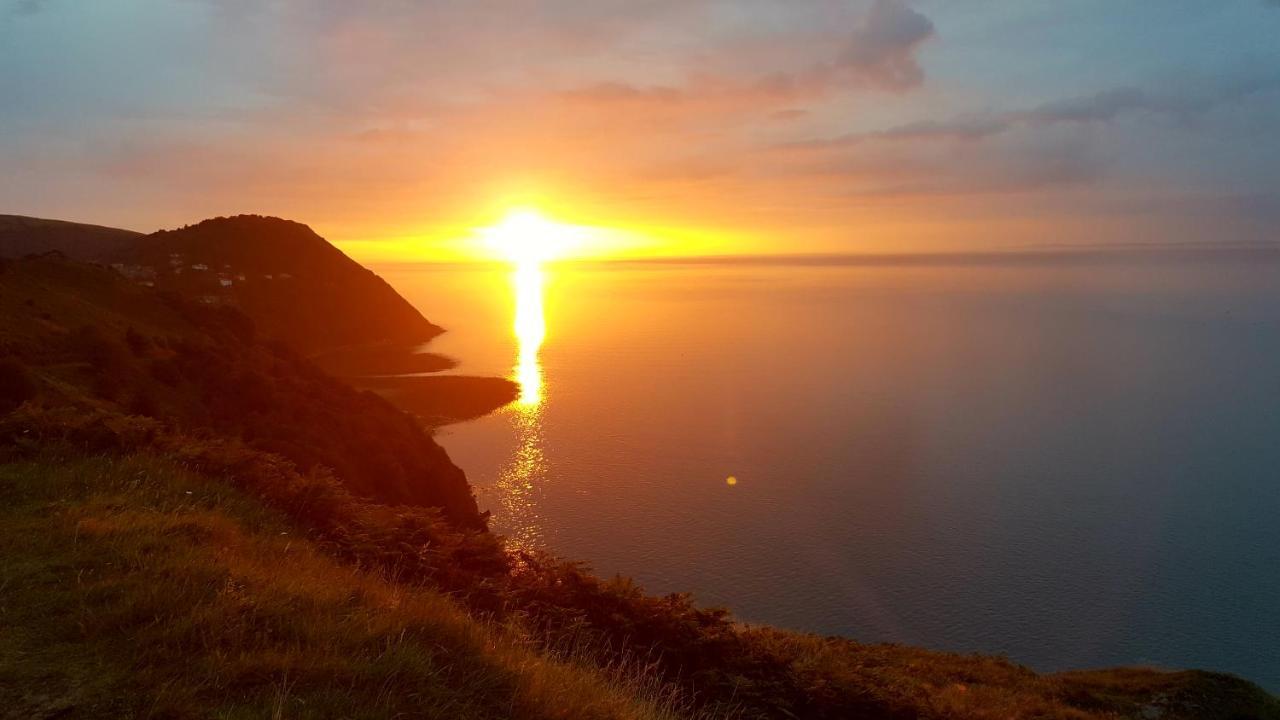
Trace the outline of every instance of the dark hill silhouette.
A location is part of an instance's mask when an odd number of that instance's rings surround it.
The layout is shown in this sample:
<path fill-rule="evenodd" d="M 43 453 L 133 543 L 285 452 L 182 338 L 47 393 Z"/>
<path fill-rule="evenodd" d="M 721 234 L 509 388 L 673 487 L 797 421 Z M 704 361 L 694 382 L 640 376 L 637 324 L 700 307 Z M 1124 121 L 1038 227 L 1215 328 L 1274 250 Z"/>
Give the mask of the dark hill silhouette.
<path fill-rule="evenodd" d="M 175 230 L 157 232 L 139 239 L 113 258 L 125 273 L 156 286 L 208 304 L 231 304 L 243 310 L 264 333 L 284 341 L 307 354 L 338 347 L 376 343 L 401 343 L 407 345 L 424 342 L 442 332 L 373 272 L 361 266 L 303 224 L 272 217 L 243 215 L 215 218 Z"/>
<path fill-rule="evenodd" d="M 15 258 L 30 254 L 39 254 L 51 251 L 59 251 L 72 258 L 88 261 L 105 261 L 126 251 L 141 237 L 142 233 L 101 226 L 13 215 L 0 215 L 0 257 Z"/>
<path fill-rule="evenodd" d="M 429 321 L 375 273 L 358 264 L 305 225 L 277 218 L 253 215 L 214 218 L 175 230 L 160 231 L 149 235 L 113 228 L 12 215 L 0 215 L 0 257 L 13 258 L 56 251 L 72 259 L 112 265 L 132 281 L 209 305 L 232 305 L 246 313 L 262 333 L 283 341 L 307 355 L 353 346 L 380 344 L 406 348 L 425 342 L 444 331 Z"/>
<path fill-rule="evenodd" d="M 0 386 L 13 389 L 10 406 L 33 399 L 43 406 L 92 411 L 105 409 L 155 418 L 174 428 L 215 433 L 242 441 L 254 449 L 280 454 L 302 469 L 329 468 L 352 492 L 390 504 L 407 504 L 440 508 L 451 521 L 466 528 L 484 526 L 464 474 L 416 420 L 373 393 L 359 391 L 329 376 L 283 344 L 258 339 L 252 322 L 236 309 L 223 305 L 206 305 L 145 288 L 104 267 L 71 261 L 55 253 L 0 262 L 0 358 L 7 360 Z"/>

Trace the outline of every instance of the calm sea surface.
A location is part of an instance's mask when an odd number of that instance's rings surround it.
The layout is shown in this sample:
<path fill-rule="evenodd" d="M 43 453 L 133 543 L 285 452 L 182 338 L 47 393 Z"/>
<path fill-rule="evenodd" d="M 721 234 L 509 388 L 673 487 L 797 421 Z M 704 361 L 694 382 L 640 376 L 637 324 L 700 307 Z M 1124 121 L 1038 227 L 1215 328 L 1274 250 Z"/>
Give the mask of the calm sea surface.
<path fill-rule="evenodd" d="M 441 431 L 440 439 L 471 480 L 496 529 L 523 544 L 589 562 L 600 574 L 631 574 L 652 592 L 691 590 L 701 603 L 728 606 L 744 620 L 871 641 L 893 641 L 955 651 L 997 653 L 1040 670 L 1135 664 L 1228 670 L 1280 691 L 1280 254 L 1263 250 L 1012 259 L 942 258 L 927 262 L 601 264 L 512 269 L 488 266 L 395 265 L 375 269 L 448 333 L 429 347 L 461 359 L 460 373 L 517 376 L 527 383 L 523 399 L 498 414 Z"/>

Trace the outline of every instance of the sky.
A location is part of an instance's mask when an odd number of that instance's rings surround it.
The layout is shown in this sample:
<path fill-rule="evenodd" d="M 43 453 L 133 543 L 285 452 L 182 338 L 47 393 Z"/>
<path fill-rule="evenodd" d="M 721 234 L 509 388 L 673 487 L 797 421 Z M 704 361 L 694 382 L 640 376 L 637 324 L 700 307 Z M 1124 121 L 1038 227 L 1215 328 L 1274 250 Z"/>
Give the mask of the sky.
<path fill-rule="evenodd" d="M 0 211 L 152 231 L 219 215 L 261 213 L 303 221 L 359 259 L 451 259 L 472 254 L 475 227 L 494 223 L 513 207 L 533 207 L 556 221 L 600 229 L 590 254 L 949 252 L 1049 246 L 1177 242 L 1254 243 L 1280 241 L 1280 0 L 470 0 L 466 2 L 307 0 L 0 0 Z"/>

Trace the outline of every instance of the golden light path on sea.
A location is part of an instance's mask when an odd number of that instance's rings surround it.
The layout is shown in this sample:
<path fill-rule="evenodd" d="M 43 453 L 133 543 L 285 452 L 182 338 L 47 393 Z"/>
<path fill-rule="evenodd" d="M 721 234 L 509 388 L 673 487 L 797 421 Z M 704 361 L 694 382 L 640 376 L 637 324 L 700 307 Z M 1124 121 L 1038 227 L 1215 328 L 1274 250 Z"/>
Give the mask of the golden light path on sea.
<path fill-rule="evenodd" d="M 543 302 L 544 290 L 544 271 L 537 259 L 519 262 L 512 274 L 515 303 L 514 333 L 517 343 L 517 360 L 513 379 L 520 384 L 520 394 L 516 401 L 517 409 L 526 414 L 537 409 L 542 400 L 542 370 L 539 355 L 546 333 L 545 311 Z"/>
<path fill-rule="evenodd" d="M 501 471 L 497 481 L 502 528 L 511 550 L 532 550 L 540 546 L 544 540 L 539 512 L 538 496 L 546 479 L 547 470 L 542 439 L 542 414 L 544 398 L 543 372 L 539 355 L 546 333 L 544 298 L 544 270 L 537 259 L 527 259 L 519 261 L 511 275 L 511 280 L 515 307 L 513 328 L 517 346 L 513 378 L 520 386 L 520 393 L 511 409 L 514 430 L 516 434 L 516 449 L 511 460 Z"/>
<path fill-rule="evenodd" d="M 546 273 L 543 263 L 561 251 L 568 241 L 568 228 L 547 220 L 532 210 L 518 210 L 511 213 L 500 223 L 485 232 L 487 241 L 513 264 L 510 279 L 514 318 L 512 328 L 517 350 L 511 378 L 519 384 L 519 395 L 509 410 L 516 439 L 516 448 L 511 459 L 501 471 L 497 480 L 499 523 L 511 550 L 534 550 L 544 542 L 538 499 L 547 476 L 547 464 L 543 448 L 542 419 L 546 392 L 540 355 L 547 332 L 544 302 Z"/>

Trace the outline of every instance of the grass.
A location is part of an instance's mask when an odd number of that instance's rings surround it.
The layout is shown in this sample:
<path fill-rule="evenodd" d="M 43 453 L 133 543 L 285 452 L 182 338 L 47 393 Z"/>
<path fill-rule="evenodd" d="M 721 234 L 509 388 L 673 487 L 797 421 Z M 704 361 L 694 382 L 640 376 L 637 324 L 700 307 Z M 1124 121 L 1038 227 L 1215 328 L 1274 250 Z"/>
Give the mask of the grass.
<path fill-rule="evenodd" d="M 447 597 L 427 587 L 389 582 L 382 574 L 337 562 L 299 534 L 296 526 L 228 486 L 184 470 L 172 462 L 143 454 L 120 458 L 101 457 L 15 462 L 0 467 L 0 701 L 12 717 L 423 718 L 677 718 L 686 710 L 668 690 L 627 666 L 601 666 L 581 648 L 541 653 L 519 628 L 476 621 Z"/>
<path fill-rule="evenodd" d="M 715 636 L 694 635 L 724 653 L 694 676 L 709 702 L 694 703 L 690 688 L 665 676 L 673 668 L 655 656 L 600 645 L 599 623 L 582 633 L 539 634 L 536 602 L 494 620 L 412 575 L 342 550 L 305 523 L 272 507 L 282 501 L 228 484 L 222 472 L 196 472 L 188 455 L 147 452 L 107 455 L 43 454 L 0 464 L 0 708 L 0 716 L 30 718 L 623 718 L 667 720 L 684 717 L 1051 718 L 1086 720 L 1109 718 L 1280 718 L 1280 703 L 1253 685 L 1219 674 L 1128 669 L 1041 675 L 997 657 L 954 655 L 895 645 L 869 645 L 760 627 L 714 625 Z M 652 613 L 663 612 L 626 582 L 600 584 Z M 555 581 L 565 592 L 563 611 L 573 607 L 565 582 L 591 584 L 584 576 L 564 575 Z"/>

